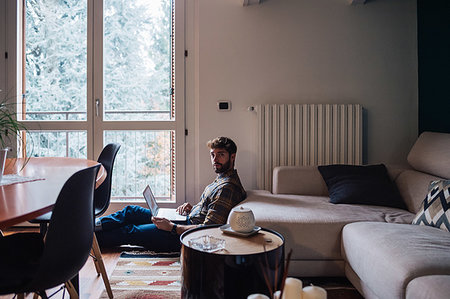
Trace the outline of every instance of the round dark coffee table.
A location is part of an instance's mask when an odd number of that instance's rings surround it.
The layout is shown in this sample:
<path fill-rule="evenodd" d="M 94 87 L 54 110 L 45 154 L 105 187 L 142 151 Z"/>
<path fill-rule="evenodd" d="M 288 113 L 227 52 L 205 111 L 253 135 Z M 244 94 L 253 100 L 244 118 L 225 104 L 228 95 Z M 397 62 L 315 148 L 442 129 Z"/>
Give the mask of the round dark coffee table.
<path fill-rule="evenodd" d="M 277 232 L 263 228 L 257 233 L 251 236 L 243 237 L 225 233 L 220 229 L 220 225 L 199 227 L 185 232 L 180 237 L 182 245 L 181 259 L 182 269 L 182 298 L 201 298 L 208 299 L 215 298 L 246 299 L 249 294 L 260 293 L 268 295 L 280 287 L 284 269 L 284 238 Z M 202 236 L 208 236 L 225 240 L 225 249 L 213 252 L 207 252 L 190 246 L 189 242 Z"/>

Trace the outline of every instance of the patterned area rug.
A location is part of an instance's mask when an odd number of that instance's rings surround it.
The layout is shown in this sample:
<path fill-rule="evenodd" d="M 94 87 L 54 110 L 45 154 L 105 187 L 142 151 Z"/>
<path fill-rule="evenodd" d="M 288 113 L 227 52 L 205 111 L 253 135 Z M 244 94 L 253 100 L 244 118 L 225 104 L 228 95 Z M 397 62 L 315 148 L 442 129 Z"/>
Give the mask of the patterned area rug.
<path fill-rule="evenodd" d="M 110 277 L 110 281 L 115 299 L 179 299 L 181 296 L 181 269 L 179 253 L 155 254 L 157 253 L 146 251 L 131 251 L 122 253 L 115 269 Z M 312 284 L 326 288 L 328 299 L 364 299 L 346 278 L 300 278 L 303 282 L 304 286 Z M 101 299 L 108 299 L 106 291 L 102 291 Z"/>
<path fill-rule="evenodd" d="M 162 255 L 157 255 L 150 253 L 146 254 L 140 251 L 138 254 L 125 252 L 121 254 L 116 267 L 110 278 L 111 287 L 115 298 L 120 299 L 126 299 L 179 299 L 181 294 L 181 276 L 179 255 L 170 254 Z M 100 298 L 108 298 L 106 291 L 104 291 Z"/>

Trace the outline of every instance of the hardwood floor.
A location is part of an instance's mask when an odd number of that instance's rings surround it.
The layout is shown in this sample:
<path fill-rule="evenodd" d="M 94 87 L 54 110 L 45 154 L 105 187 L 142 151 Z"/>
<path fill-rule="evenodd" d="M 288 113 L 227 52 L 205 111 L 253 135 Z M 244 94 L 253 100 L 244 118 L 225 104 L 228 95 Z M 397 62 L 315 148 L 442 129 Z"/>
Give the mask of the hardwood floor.
<path fill-rule="evenodd" d="M 95 299 L 99 298 L 102 293 L 105 289 L 101 276 L 97 276 L 93 260 L 92 258 L 88 258 L 87 262 L 81 270 L 79 275 L 80 293 L 80 298 L 85 299 Z M 107 272 L 109 277 L 111 275 L 116 265 L 120 255 L 121 249 L 115 250 L 103 250 L 102 255 Z M 17 232 L 22 231 L 36 231 L 36 229 L 30 228 L 24 229 L 17 229 L 9 230 L 2 232 L 6 235 Z M 51 298 L 59 299 L 63 297 L 62 292 L 60 292 Z M 0 295 L 0 299 L 13 298 L 13 294 L 1 296 Z M 60 288 L 58 287 L 47 291 L 48 296 Z M 26 298 L 33 298 L 33 294 L 29 294 Z M 69 298 L 67 291 L 63 298 Z"/>
<path fill-rule="evenodd" d="M 364 299 L 352 285 L 350 282 L 344 278 L 321 278 L 301 278 L 305 285 L 309 285 L 311 283 L 326 288 L 330 299 Z M 79 278 L 80 288 L 80 299 L 98 299 L 105 289 L 101 276 L 97 276 L 93 260 L 92 258 L 88 258 L 86 263 L 80 272 Z M 117 249 L 102 250 L 102 255 L 109 278 L 110 277 L 117 264 L 121 252 L 127 249 L 119 248 Z M 5 235 L 23 230 L 24 229 L 4 231 Z M 62 292 L 60 292 L 51 298 L 62 299 Z M 59 287 L 47 291 L 47 296 L 51 295 L 54 291 L 59 289 Z M 5 296 L 0 296 L 0 299 L 13 298 L 13 295 L 7 295 Z M 25 298 L 29 299 L 33 298 L 33 294 L 30 294 Z M 24 231 L 37 231 L 37 229 L 26 229 Z M 63 298 L 69 298 L 67 291 Z"/>
<path fill-rule="evenodd" d="M 84 266 L 80 272 L 80 298 L 84 298 L 95 299 L 99 298 L 102 293 L 105 289 L 103 281 L 101 277 L 97 273 L 92 258 L 89 258 Z M 117 250 L 107 250 L 102 251 L 102 255 L 106 270 L 108 274 L 108 277 L 110 277 L 118 261 L 122 249 Z"/>

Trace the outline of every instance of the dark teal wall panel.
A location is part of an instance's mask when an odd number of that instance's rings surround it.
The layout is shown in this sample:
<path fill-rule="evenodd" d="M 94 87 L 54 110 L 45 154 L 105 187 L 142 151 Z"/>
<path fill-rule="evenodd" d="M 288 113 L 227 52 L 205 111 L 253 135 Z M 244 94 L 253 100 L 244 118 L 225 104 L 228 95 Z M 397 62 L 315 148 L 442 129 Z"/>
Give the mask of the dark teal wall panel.
<path fill-rule="evenodd" d="M 425 131 L 446 132 L 450 132 L 450 0 L 418 0 L 417 4 L 418 18 L 418 49 L 419 91 L 419 133 Z"/>

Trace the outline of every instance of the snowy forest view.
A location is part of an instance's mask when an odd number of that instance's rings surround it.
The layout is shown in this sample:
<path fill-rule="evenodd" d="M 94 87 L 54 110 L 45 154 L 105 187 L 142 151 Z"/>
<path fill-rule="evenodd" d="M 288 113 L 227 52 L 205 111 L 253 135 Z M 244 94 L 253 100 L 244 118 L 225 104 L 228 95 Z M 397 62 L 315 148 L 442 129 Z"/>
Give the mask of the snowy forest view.
<path fill-rule="evenodd" d="M 103 47 L 103 71 L 100 75 L 103 83 L 102 120 L 107 121 L 173 121 L 172 72 L 172 0 L 103 0 L 103 43 L 94 40 L 92 45 Z M 98 71 L 88 72 L 88 54 L 88 36 L 96 36 L 88 33 L 88 0 L 25 0 L 25 6 L 25 109 L 26 120 L 51 121 L 90 121 L 87 116 L 88 94 L 88 82 Z M 140 198 L 146 185 L 150 184 L 156 197 L 163 200 L 171 200 L 173 195 L 173 183 L 171 179 L 173 130 L 153 130 L 141 131 L 103 131 L 104 145 L 113 142 L 120 143 L 121 147 L 114 166 L 112 197 L 119 199 Z M 54 156 L 87 157 L 87 131 L 33 131 L 28 133 L 27 153 L 32 156 Z"/>

